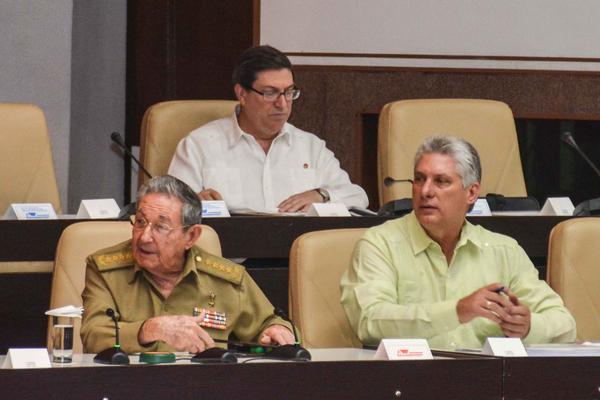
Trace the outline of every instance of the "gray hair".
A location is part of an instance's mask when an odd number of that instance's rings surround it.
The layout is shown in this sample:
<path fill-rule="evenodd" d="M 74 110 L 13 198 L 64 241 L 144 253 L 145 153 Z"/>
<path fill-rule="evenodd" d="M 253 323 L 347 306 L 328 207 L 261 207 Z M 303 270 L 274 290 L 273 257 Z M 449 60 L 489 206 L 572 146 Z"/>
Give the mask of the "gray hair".
<path fill-rule="evenodd" d="M 170 175 L 165 175 L 152 178 L 138 189 L 137 196 L 138 204 L 144 196 L 151 193 L 157 193 L 175 197 L 182 202 L 181 217 L 182 215 L 182 225 L 187 226 L 201 223 L 202 205 L 200 200 L 195 192 L 184 182 Z"/>
<path fill-rule="evenodd" d="M 447 155 L 453 158 L 457 167 L 457 173 L 461 176 L 463 187 L 466 188 L 477 182 L 481 182 L 481 175 L 482 173 L 480 159 L 477 150 L 468 142 L 463 139 L 452 136 L 434 136 L 426 139 L 417 150 L 414 162 L 415 168 L 424 153 L 437 153 Z"/>

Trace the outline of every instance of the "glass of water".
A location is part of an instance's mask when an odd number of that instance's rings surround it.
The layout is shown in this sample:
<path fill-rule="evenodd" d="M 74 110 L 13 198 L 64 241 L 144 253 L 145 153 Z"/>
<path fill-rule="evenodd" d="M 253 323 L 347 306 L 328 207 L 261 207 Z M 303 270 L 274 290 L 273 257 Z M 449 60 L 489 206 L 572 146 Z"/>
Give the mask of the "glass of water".
<path fill-rule="evenodd" d="M 53 336 L 52 357 L 54 363 L 71 363 L 73 356 L 73 322 L 74 324 L 73 317 L 57 316 L 53 316 Z"/>

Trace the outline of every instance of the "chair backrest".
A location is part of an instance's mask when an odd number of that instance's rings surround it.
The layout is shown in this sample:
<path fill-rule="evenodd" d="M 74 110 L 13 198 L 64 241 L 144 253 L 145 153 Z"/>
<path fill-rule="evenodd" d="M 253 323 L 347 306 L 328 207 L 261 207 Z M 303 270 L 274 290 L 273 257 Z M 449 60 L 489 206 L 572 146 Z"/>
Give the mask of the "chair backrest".
<path fill-rule="evenodd" d="M 585 340 L 600 340 L 600 246 L 598 245 L 600 236 L 600 218 L 593 218 L 587 217 L 567 220 L 555 226 L 551 231 L 549 245 L 547 272 L 546 278 L 548 283 L 562 298 L 567 308 L 572 314 L 576 322 L 578 339 Z"/>
<path fill-rule="evenodd" d="M 64 230 L 59 240 L 56 251 L 54 271 L 52 281 L 50 304 L 51 309 L 67 305 L 81 306 L 83 301 L 81 295 L 85 285 L 86 257 L 99 250 L 113 245 L 131 238 L 132 229 L 130 222 L 120 221 L 92 221 L 72 224 Z M 216 255 L 221 255 L 221 247 L 217 233 L 210 227 L 202 224 L 202 233 L 196 244 L 205 250 Z M 74 353 L 82 353 L 82 344 L 80 336 L 80 320 L 76 319 L 74 327 Z M 48 322 L 47 346 L 49 350 L 52 342 L 51 317 Z"/>
<path fill-rule="evenodd" d="M 482 171 L 481 194 L 496 193 L 506 196 L 527 196 L 513 114 L 507 104 L 497 101 L 469 99 L 431 99 L 429 100 L 406 100 L 389 103 L 385 105 L 379 117 L 378 140 L 378 171 L 379 193 L 381 206 L 392 200 L 412 197 L 411 185 L 406 183 L 398 183 L 385 187 L 382 181 L 388 176 L 398 179 L 413 178 L 414 156 L 419 145 L 428 137 L 436 134 L 457 136 L 469 141 L 478 151 L 481 159 Z"/>
<path fill-rule="evenodd" d="M 4 212 L 11 203 L 51 203 L 58 214 L 61 212 L 60 198 L 56 179 L 47 127 L 44 113 L 39 107 L 30 104 L 0 103 L 0 180 L 3 184 L 0 193 L 0 215 Z"/>
<path fill-rule="evenodd" d="M 157 103 L 147 109 L 142 120 L 140 146 L 140 161 L 153 176 L 165 175 L 168 169 L 178 143 L 193 130 L 211 121 L 226 117 L 232 114 L 238 102 L 229 100 L 180 100 Z M 140 170 L 138 177 L 139 186 L 149 178 Z"/>
<path fill-rule="evenodd" d="M 361 347 L 362 344 L 351 328 L 340 302 L 341 294 L 339 286 L 342 274 L 349 268 L 351 257 L 355 245 L 365 232 L 366 228 L 356 228 L 354 229 L 341 229 L 310 232 L 299 236 L 293 243 L 290 254 L 289 286 L 290 306 L 290 315 L 301 331 L 304 346 L 312 348 L 345 347 Z"/>

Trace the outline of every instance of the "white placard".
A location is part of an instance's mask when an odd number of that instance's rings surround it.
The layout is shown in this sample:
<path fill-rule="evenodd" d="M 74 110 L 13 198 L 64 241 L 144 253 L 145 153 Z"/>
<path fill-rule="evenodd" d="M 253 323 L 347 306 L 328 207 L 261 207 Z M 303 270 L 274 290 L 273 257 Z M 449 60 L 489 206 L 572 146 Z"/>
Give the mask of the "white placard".
<path fill-rule="evenodd" d="M 53 207 L 50 203 L 14 203 L 9 206 L 4 215 L 3 219 L 33 220 L 40 220 L 57 219 L 57 216 Z"/>
<path fill-rule="evenodd" d="M 120 208 L 114 199 L 90 199 L 86 200 L 82 200 L 79 207 L 77 215 L 77 219 L 105 219 L 118 218 L 120 212 Z"/>
<path fill-rule="evenodd" d="M 570 198 L 566 197 L 550 197 L 545 202 L 540 213 L 541 215 L 562 216 L 573 216 L 574 206 Z"/>
<path fill-rule="evenodd" d="M 470 216 L 491 216 L 492 214 L 488 202 L 487 204 L 487 200 L 484 198 L 479 198 L 481 199 L 477 199 L 472 210 L 466 215 Z"/>
<path fill-rule="evenodd" d="M 339 216 L 351 216 L 347 208 L 344 204 L 340 203 L 313 203 L 310 207 L 306 215 L 309 216 L 318 216 L 322 217 Z"/>
<path fill-rule="evenodd" d="M 16 369 L 39 368 L 51 368 L 51 362 L 46 348 L 12 348 L 9 349 L 2 367 L 4 369 Z"/>
<path fill-rule="evenodd" d="M 433 358 L 431 351 L 427 342 L 425 339 L 382 339 L 380 343 L 373 359 L 378 360 L 410 360 L 421 359 L 425 360 Z"/>
<path fill-rule="evenodd" d="M 45 312 L 45 315 L 51 316 L 64 317 L 74 317 L 81 318 L 84 308 L 81 306 L 69 305 L 49 310 Z"/>
<path fill-rule="evenodd" d="M 488 337 L 482 349 L 482 353 L 488 355 L 504 357 L 525 357 L 528 355 L 523 344 L 519 338 L 495 337 Z"/>
<path fill-rule="evenodd" d="M 202 218 L 219 217 L 231 217 L 227 207 L 225 202 L 222 200 L 216 200 L 208 201 L 202 200 Z"/>

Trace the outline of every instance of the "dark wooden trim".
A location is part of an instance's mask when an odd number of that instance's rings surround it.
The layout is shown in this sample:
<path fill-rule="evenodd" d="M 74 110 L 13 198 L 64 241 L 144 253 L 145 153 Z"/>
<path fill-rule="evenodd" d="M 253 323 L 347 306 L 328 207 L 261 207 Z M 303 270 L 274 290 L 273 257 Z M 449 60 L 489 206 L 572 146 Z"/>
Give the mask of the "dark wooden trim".
<path fill-rule="evenodd" d="M 517 119 L 534 119 L 557 120 L 566 120 L 589 121 L 596 121 L 600 119 L 600 114 L 583 114 L 563 113 L 523 112 L 513 112 L 514 118 Z M 379 115 L 381 111 L 382 107 L 370 107 L 360 112 L 360 115 L 368 114 L 373 115 Z"/>
<path fill-rule="evenodd" d="M 409 67 L 387 66 L 336 65 L 328 64 L 319 65 L 313 64 L 294 64 L 294 71 L 312 71 L 335 72 L 411 72 L 461 74 L 489 74 L 493 75 L 497 74 L 534 75 L 562 75 L 566 74 L 582 76 L 600 76 L 600 71 L 562 70 L 532 69 L 472 68 L 444 67 Z"/>
<path fill-rule="evenodd" d="M 259 217 L 238 216 L 229 218 L 206 218 L 201 222 L 214 228 L 220 238 L 223 256 L 231 258 L 240 257 L 267 258 L 287 258 L 293 241 L 302 234 L 313 231 L 331 229 L 369 227 L 381 224 L 390 218 L 373 216 L 367 217 Z M 57 243 L 63 230 L 68 226 L 83 220 L 67 219 L 62 220 L 28 221 L 6 220 L 0 222 L 0 261 L 53 261 Z M 481 225 L 487 229 L 510 236 L 516 239 L 530 257 L 545 257 L 547 253 L 548 239 L 549 233 L 554 226 L 571 217 L 543 216 L 494 216 L 492 217 L 468 217 L 470 222 Z"/>
<path fill-rule="evenodd" d="M 286 52 L 287 56 L 310 57 L 331 57 L 354 58 L 384 58 L 407 59 L 430 59 L 453 60 L 483 60 L 506 61 L 525 61 L 548 62 L 585 62 L 600 63 L 600 58 L 584 57 L 548 57 L 526 56 L 505 56 L 483 55 L 455 55 L 433 54 L 406 54 L 384 53 L 347 53 L 325 52 Z"/>
<path fill-rule="evenodd" d="M 260 0 L 253 0 L 253 14 L 252 37 L 252 46 L 256 46 L 260 45 L 260 32 L 261 26 L 260 28 L 261 15 L 260 10 L 261 12 L 261 4 Z"/>

